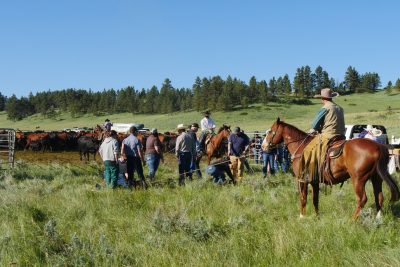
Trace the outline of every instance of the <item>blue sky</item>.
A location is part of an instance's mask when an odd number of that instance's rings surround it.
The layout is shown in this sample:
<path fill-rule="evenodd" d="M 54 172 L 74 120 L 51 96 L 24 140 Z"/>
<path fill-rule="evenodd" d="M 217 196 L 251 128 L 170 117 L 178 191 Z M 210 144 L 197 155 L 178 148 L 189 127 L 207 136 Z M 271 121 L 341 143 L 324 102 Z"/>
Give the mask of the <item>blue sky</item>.
<path fill-rule="evenodd" d="M 383 85 L 400 77 L 400 35 L 398 15 L 400 2 L 395 0 L 374 1 L 370 0 L 302 1 L 242 1 L 228 0 L 178 1 L 173 0 L 157 1 L 116 1 L 67 0 L 63 1 L 45 0 L 25 1 L 0 1 L 0 92 L 5 95 L 26 96 L 30 92 L 71 88 L 99 90 L 113 88 L 118 89 L 132 84 L 136 89 L 149 88 L 153 85 L 160 86 L 165 78 L 171 79 L 173 87 L 191 87 L 196 77 L 220 75 L 224 78 L 229 74 L 247 82 L 254 74 L 259 81 L 288 73 L 292 80 L 297 67 L 309 64 L 313 70 L 320 64 L 334 78 L 341 81 L 348 66 L 352 65 L 360 72 L 379 72 Z"/>

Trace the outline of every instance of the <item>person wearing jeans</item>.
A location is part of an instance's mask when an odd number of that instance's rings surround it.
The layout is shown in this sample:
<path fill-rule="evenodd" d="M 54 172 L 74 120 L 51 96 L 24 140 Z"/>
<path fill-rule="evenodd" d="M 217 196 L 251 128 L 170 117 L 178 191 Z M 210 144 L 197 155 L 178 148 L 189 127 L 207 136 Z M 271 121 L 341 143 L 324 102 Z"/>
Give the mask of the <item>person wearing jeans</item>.
<path fill-rule="evenodd" d="M 134 178 L 134 171 L 136 171 L 141 181 L 142 187 L 147 188 L 147 184 L 143 172 L 142 161 L 145 166 L 146 163 L 143 156 L 142 147 L 141 143 L 136 136 L 137 134 L 137 129 L 134 125 L 130 129 L 130 135 L 122 141 L 122 146 L 121 153 L 125 154 L 127 158 L 128 180 L 130 186 L 134 186 L 136 184 Z"/>
<path fill-rule="evenodd" d="M 115 188 L 117 185 L 118 174 L 117 161 L 118 157 L 119 149 L 118 143 L 116 139 L 118 134 L 114 131 L 110 132 L 106 132 L 106 137 L 101 145 L 99 149 L 99 153 L 104 163 L 105 169 L 104 174 L 105 172 L 105 180 L 107 188 Z"/>
<path fill-rule="evenodd" d="M 192 172 L 190 169 L 190 165 L 196 154 L 195 141 L 190 134 L 185 132 L 186 127 L 182 124 L 179 124 L 177 128 L 179 135 L 177 138 L 175 150 L 178 161 L 179 177 L 179 185 L 185 185 L 185 176 L 192 180 Z"/>
<path fill-rule="evenodd" d="M 261 146 L 263 162 L 263 167 L 262 169 L 263 177 L 266 178 L 269 169 L 270 176 L 275 174 L 275 159 L 277 152 L 276 147 L 269 147 L 265 137 Z M 268 135 L 269 131 L 268 129 L 266 132 L 266 136 Z"/>
<path fill-rule="evenodd" d="M 146 143 L 146 153 L 145 157 L 148 167 L 148 177 L 152 180 L 154 180 L 155 174 L 158 168 L 161 159 L 162 161 L 163 159 L 161 147 L 161 143 L 158 137 L 158 133 L 157 129 L 153 128 L 151 131 L 151 135 L 147 138 Z"/>
<path fill-rule="evenodd" d="M 245 156 L 249 148 L 250 142 L 248 136 L 241 131 L 240 127 L 235 127 L 233 133 L 229 136 L 228 143 L 228 154 L 230 157 L 230 163 L 231 161 L 230 167 L 231 171 L 236 182 L 240 182 L 242 180 L 245 161 Z"/>

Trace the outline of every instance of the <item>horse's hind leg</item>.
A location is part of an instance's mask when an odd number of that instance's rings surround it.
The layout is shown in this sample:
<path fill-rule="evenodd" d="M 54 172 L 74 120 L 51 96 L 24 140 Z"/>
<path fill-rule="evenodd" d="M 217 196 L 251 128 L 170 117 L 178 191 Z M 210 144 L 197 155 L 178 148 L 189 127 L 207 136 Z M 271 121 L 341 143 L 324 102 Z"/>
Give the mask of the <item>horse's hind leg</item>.
<path fill-rule="evenodd" d="M 319 198 L 319 183 L 312 183 L 313 195 L 313 202 L 314 208 L 316 215 L 318 215 L 319 209 L 318 210 Z"/>
<path fill-rule="evenodd" d="M 353 184 L 356 195 L 357 201 L 357 206 L 353 214 L 353 219 L 357 219 L 359 216 L 362 208 L 363 208 L 367 201 L 367 198 L 365 190 L 365 186 L 367 179 L 360 178 L 358 179 L 353 179 Z"/>
<path fill-rule="evenodd" d="M 308 184 L 307 182 L 299 182 L 300 196 L 300 205 L 301 203 L 300 212 L 300 218 L 303 218 L 305 215 L 305 211 L 307 202 Z"/>
<path fill-rule="evenodd" d="M 381 211 L 383 203 L 384 197 L 383 199 L 382 186 L 382 179 L 379 178 L 381 177 L 375 176 L 371 178 L 371 181 L 373 185 L 375 202 L 377 211 L 377 216 L 375 217 L 380 218 L 381 216 Z"/>

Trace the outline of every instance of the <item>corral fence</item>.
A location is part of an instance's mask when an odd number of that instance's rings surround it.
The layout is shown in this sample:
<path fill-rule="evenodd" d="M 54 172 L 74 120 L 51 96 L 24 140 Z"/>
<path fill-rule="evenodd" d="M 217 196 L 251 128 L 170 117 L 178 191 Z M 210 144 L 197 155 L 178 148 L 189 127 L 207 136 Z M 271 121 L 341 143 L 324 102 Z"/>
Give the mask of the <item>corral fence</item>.
<path fill-rule="evenodd" d="M 8 168 L 13 168 L 14 166 L 15 152 L 15 137 L 16 133 L 15 129 L 7 128 L 0 128 L 0 170 L 2 170 Z"/>
<path fill-rule="evenodd" d="M 261 150 L 261 145 L 263 140 L 265 136 L 265 132 L 261 132 L 254 131 L 250 132 L 243 132 L 249 137 L 251 146 L 250 149 L 249 157 L 247 158 L 248 162 L 252 165 L 257 165 L 262 164 L 262 157 L 260 160 Z"/>

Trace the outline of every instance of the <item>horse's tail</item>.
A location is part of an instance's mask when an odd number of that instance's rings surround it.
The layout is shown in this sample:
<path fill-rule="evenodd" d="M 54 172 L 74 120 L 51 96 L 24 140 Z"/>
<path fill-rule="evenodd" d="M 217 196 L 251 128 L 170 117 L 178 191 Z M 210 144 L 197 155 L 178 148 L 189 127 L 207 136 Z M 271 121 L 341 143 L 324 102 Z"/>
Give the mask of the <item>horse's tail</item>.
<path fill-rule="evenodd" d="M 379 175 L 388 185 L 390 189 L 391 193 L 391 201 L 395 201 L 399 200 L 400 196 L 400 193 L 399 188 L 396 182 L 391 176 L 388 171 L 389 153 L 387 147 L 380 145 L 380 155 L 378 160 L 377 171 Z"/>

